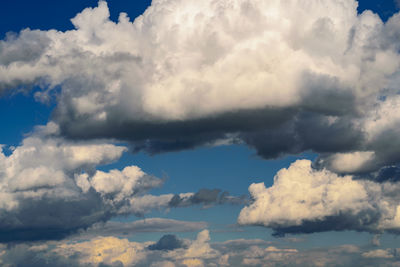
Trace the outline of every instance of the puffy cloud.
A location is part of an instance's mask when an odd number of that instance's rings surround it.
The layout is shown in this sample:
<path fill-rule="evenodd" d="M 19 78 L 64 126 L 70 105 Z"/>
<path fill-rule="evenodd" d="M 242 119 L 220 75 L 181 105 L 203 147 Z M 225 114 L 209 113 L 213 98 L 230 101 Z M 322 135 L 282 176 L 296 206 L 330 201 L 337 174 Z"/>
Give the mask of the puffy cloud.
<path fill-rule="evenodd" d="M 8 247 L 1 248 L 2 252 L 0 259 L 5 263 L 12 264 L 28 265 L 32 262 L 32 266 L 39 266 L 41 265 L 33 265 L 43 263 L 43 266 L 68 266 L 69 263 L 75 266 L 138 266 L 195 266 L 199 264 L 216 262 L 219 255 L 218 251 L 211 248 L 209 242 L 209 233 L 206 229 L 200 232 L 195 240 L 179 240 L 179 246 L 171 250 L 165 250 L 159 247 L 160 241 L 156 243 L 157 249 L 151 249 L 155 244 L 151 242 L 135 242 L 127 239 L 110 236 L 106 237 L 101 236 L 92 238 L 84 241 L 80 240 L 69 240 L 47 243 L 40 245 L 35 245 L 23 244 L 12 247 Z M 169 249 L 171 244 L 167 241 Z M 179 239 L 174 238 L 175 242 Z"/>
<path fill-rule="evenodd" d="M 115 170 L 104 172 L 96 170 L 97 166 L 110 163 L 120 158 L 126 148 L 112 144 L 96 142 L 71 142 L 55 137 L 43 136 L 54 132 L 54 125 L 50 124 L 45 127 L 40 127 L 31 135 L 23 140 L 21 145 L 13 149 L 9 155 L 0 152 L 0 238 L 1 242 L 46 239 L 57 239 L 62 238 L 80 229 L 86 228 L 95 223 L 105 221 L 118 214 L 121 206 L 132 197 L 138 194 L 142 194 L 150 189 L 160 185 L 162 180 L 146 174 L 135 166 L 129 166 L 121 171 Z"/>
<path fill-rule="evenodd" d="M 13 148 L 9 154 L 0 153 L 0 242 L 57 239 L 63 238 L 80 230 L 86 229 L 94 224 L 109 221 L 113 216 L 126 215 L 134 215 L 141 216 L 155 209 L 168 209 L 172 207 L 184 207 L 200 204 L 206 205 L 230 203 L 240 204 L 245 201 L 245 197 L 234 197 L 225 192 L 220 194 L 221 190 L 211 190 L 203 189 L 197 193 L 167 194 L 158 196 L 146 194 L 149 190 L 162 185 L 163 180 L 145 173 L 138 166 L 127 166 L 121 170 L 113 169 L 106 171 L 97 170 L 98 166 L 110 163 L 120 158 L 123 152 L 127 151 L 125 147 L 98 141 L 73 142 L 54 136 L 58 130 L 57 125 L 51 123 L 39 127 L 29 136 L 24 139 L 20 146 Z M 139 227 L 138 221 L 125 229 Z M 156 221 L 150 220 L 145 228 L 152 224 L 157 227 Z M 195 223 L 186 227 L 200 227 Z M 179 203 L 173 202 L 175 198 L 179 198 Z M 164 225 L 163 230 L 169 229 L 168 225 Z M 177 226 L 184 226 L 177 222 Z M 209 192 L 212 197 L 207 197 Z M 162 224 L 167 222 L 158 222 Z"/>
<path fill-rule="evenodd" d="M 60 127 L 60 134 L 79 139 L 100 138 L 114 138 L 132 141 L 137 149 L 144 149 L 152 153 L 182 149 L 213 143 L 245 142 L 256 149 L 259 154 L 267 158 L 310 150 L 328 154 L 322 156 L 324 166 L 338 172 L 357 172 L 374 171 L 399 159 L 394 117 L 398 112 L 390 112 L 391 121 L 384 118 L 374 119 L 374 113 L 383 113 L 386 105 L 392 111 L 398 109 L 397 98 L 400 59 L 398 40 L 400 15 L 396 14 L 385 23 L 369 10 L 357 15 L 357 2 L 353 0 L 337 0 L 326 3 L 315 0 L 304 3 L 296 1 L 254 1 L 222 0 L 216 1 L 154 1 L 145 13 L 132 21 L 122 12 L 117 22 L 110 21 L 106 2 L 100 1 L 98 7 L 86 9 L 72 19 L 75 29 L 66 32 L 25 30 L 2 41 L 0 47 L 0 87 L 4 90 L 23 85 L 40 84 L 45 90 L 35 93 L 38 99 L 46 99 L 53 88 L 58 85 L 62 87 L 53 119 Z M 355 163 L 350 166 L 339 164 L 348 159 Z"/>
<path fill-rule="evenodd" d="M 139 167 L 135 166 L 125 167 L 122 171 L 116 170 L 112 170 L 108 172 L 97 171 L 90 180 L 89 182 L 94 189 L 102 195 L 107 196 L 111 196 L 114 201 L 121 201 L 130 197 L 139 192 L 144 192 L 152 188 L 159 187 L 162 183 L 160 179 L 146 175 Z"/>
<path fill-rule="evenodd" d="M 113 264 L 120 263 L 124 266 L 129 266 L 144 259 L 146 255 L 144 251 L 144 244 L 141 243 L 131 242 L 126 239 L 121 239 L 113 237 L 99 237 L 89 241 L 77 243 L 58 245 L 54 252 L 66 257 L 70 257 L 79 253 L 79 262 L 94 265 L 96 266 L 101 263 L 106 264 Z"/>
<path fill-rule="evenodd" d="M 182 262 L 182 264 L 189 267 L 194 266 L 204 266 L 204 260 L 215 259 L 220 256 L 219 252 L 211 247 L 209 243 L 210 239 L 209 230 L 203 230 L 198 234 L 196 239 L 186 248 L 179 248 L 172 251 L 168 252 L 168 256 L 174 259 Z"/>
<path fill-rule="evenodd" d="M 239 224 L 255 224 L 273 228 L 277 234 L 292 233 L 307 233 L 336 230 L 351 230 L 375 232 L 389 231 L 399 232 L 400 200 L 396 193 L 400 188 L 398 183 L 387 182 L 382 184 L 364 180 L 356 180 L 349 176 L 340 176 L 327 170 L 317 170 L 312 168 L 310 160 L 298 160 L 287 169 L 280 170 L 274 178 L 274 183 L 270 188 L 266 188 L 263 183 L 257 184 L 252 184 L 249 188 L 250 193 L 254 200 L 252 204 L 242 209 L 238 219 Z"/>

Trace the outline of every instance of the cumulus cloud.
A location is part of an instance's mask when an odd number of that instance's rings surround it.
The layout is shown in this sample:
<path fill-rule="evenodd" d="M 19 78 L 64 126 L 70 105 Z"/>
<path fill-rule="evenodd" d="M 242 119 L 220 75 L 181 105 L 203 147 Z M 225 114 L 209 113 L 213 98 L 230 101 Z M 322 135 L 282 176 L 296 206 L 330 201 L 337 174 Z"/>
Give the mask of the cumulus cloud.
<path fill-rule="evenodd" d="M 380 183 L 364 180 L 356 180 L 349 176 L 340 176 L 327 170 L 317 170 L 312 168 L 310 160 L 297 160 L 287 169 L 280 170 L 274 178 L 274 184 L 268 189 L 263 183 L 253 184 L 248 188 L 254 202 L 241 210 L 238 220 L 239 224 L 251 224 L 262 225 L 274 229 L 278 235 L 288 233 L 307 233 L 337 230 L 348 230 L 365 231 L 378 233 L 384 231 L 399 232 L 400 228 L 400 202 L 398 196 L 399 184 L 390 182 Z"/>
<path fill-rule="evenodd" d="M 87 143 L 69 143 L 59 139 L 43 139 L 37 136 L 32 136 L 23 140 L 22 144 L 14 149 L 9 156 L 0 152 L 0 163 L 2 167 L 0 173 L 0 204 L 1 210 L 0 237 L 1 241 L 13 240 L 59 238 L 79 228 L 89 226 L 95 222 L 105 220 L 109 218 L 112 207 L 103 201 L 99 194 L 94 190 L 83 193 L 73 179 L 74 175 L 85 170 L 91 172 L 98 165 L 109 163 L 119 158 L 126 148 L 109 144 Z"/>
<path fill-rule="evenodd" d="M 52 123 L 44 127 L 40 127 L 33 133 L 24 139 L 21 145 L 14 147 L 9 155 L 0 152 L 0 241 L 4 242 L 43 239 L 57 239 L 62 238 L 80 229 L 86 228 L 97 222 L 103 222 L 118 214 L 121 207 L 132 198 L 162 184 L 162 180 L 146 174 L 138 166 L 127 166 L 122 171 L 116 170 L 111 170 L 107 172 L 96 170 L 98 166 L 116 161 L 127 149 L 122 146 L 97 142 L 70 142 L 60 138 L 43 136 L 57 130 Z"/>
<path fill-rule="evenodd" d="M 208 230 L 204 230 L 199 232 L 196 239 L 192 242 L 190 244 L 187 248 L 179 248 L 172 251 L 168 252 L 168 257 L 181 261 L 182 264 L 188 267 L 195 266 L 204 266 L 204 260 L 215 259 L 220 256 L 219 252 L 210 246 L 210 236 Z"/>
<path fill-rule="evenodd" d="M 59 85 L 61 89 L 53 119 L 60 127 L 60 134 L 76 139 L 113 138 L 131 141 L 137 150 L 144 149 L 152 153 L 189 148 L 212 143 L 244 142 L 256 149 L 259 155 L 268 158 L 310 150 L 322 153 L 321 164 L 334 171 L 344 173 L 375 171 L 398 160 L 398 139 L 395 133 L 397 112 L 391 112 L 388 120 L 383 115 L 387 106 L 392 111 L 398 109 L 397 98 L 400 60 L 398 40 L 400 15 L 396 14 L 384 24 L 376 14 L 369 11 L 358 14 L 356 0 L 336 0 L 325 3 L 315 0 L 304 3 L 296 1 L 254 1 L 222 0 L 216 1 L 153 1 L 146 11 L 132 22 L 123 12 L 116 23 L 110 20 L 107 3 L 100 0 L 98 7 L 85 9 L 71 20 L 76 29 L 64 32 L 31 30 L 27 29 L 0 42 L 0 91 L 34 84 L 42 86 L 43 90 L 35 93 L 38 99 L 46 100 L 52 89 Z M 340 164 L 348 159 L 355 164 L 350 166 Z"/>
<path fill-rule="evenodd" d="M 121 264 L 121 266 L 130 266 L 144 259 L 146 256 L 144 249 L 145 244 L 130 241 L 126 239 L 121 239 L 114 237 L 100 237 L 84 242 L 58 245 L 54 251 L 65 257 L 70 257 L 79 254 L 79 263 L 97 266 L 101 263 L 104 264 Z"/>
<path fill-rule="evenodd" d="M 155 209 L 161 210 L 176 207 L 186 207 L 199 204 L 206 206 L 229 203 L 242 204 L 247 198 L 230 196 L 227 192 L 221 193 L 221 190 L 213 190 L 203 189 L 196 193 L 190 193 L 155 195 L 148 194 L 148 190 L 162 186 L 163 180 L 147 174 L 137 166 L 126 166 L 122 170 L 114 169 L 103 171 L 96 169 L 100 166 L 118 160 L 127 149 L 126 147 L 98 141 L 88 141 L 82 142 L 68 141 L 54 135 L 58 130 L 57 125 L 51 123 L 45 126 L 37 127 L 35 131 L 25 138 L 19 146 L 12 148 L 10 154 L 0 153 L 0 242 L 57 239 L 63 238 L 80 230 L 89 228 L 94 224 L 101 224 L 116 216 L 127 215 L 134 215 L 141 216 Z M 139 228 L 138 221 L 129 226 L 125 226 L 125 230 Z M 157 225 L 157 221 L 151 220 L 143 228 Z M 104 231 L 112 229 L 112 224 L 106 224 Z M 163 225 L 164 230 L 170 229 L 167 225 Z M 186 227 L 200 227 L 193 224 Z M 182 225 L 177 222 L 177 227 Z M 93 226 L 90 230 L 94 231 Z M 158 222 L 162 224 L 167 222 Z"/>
<path fill-rule="evenodd" d="M 68 259 L 76 259 L 81 265 L 96 266 L 102 264 L 128 266 L 172 266 L 176 266 L 194 266 L 199 265 L 203 266 L 204 261 L 216 261 L 219 252 L 211 247 L 209 243 L 210 239 L 208 230 L 202 230 L 197 236 L 196 240 L 183 240 L 179 239 L 175 236 L 163 236 L 157 243 L 149 242 L 145 242 L 141 243 L 114 237 L 96 237 L 83 242 L 58 243 L 52 251 L 62 257 Z"/>

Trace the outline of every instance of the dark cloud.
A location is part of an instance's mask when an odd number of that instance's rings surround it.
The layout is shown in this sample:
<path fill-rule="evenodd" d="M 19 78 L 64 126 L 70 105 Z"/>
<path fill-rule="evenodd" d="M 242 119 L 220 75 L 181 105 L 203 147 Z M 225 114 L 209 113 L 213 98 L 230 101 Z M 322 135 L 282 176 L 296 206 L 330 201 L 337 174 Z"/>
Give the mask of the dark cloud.
<path fill-rule="evenodd" d="M 118 112 L 112 113 L 107 117 L 107 121 L 99 123 L 91 120 L 86 116 L 82 116 L 74 115 L 74 109 L 68 108 L 68 112 L 59 108 L 54 112 L 53 119 L 60 124 L 61 134 L 69 138 L 76 139 L 111 138 L 117 138 L 123 140 L 132 142 L 134 150 L 145 150 L 151 154 L 192 148 L 211 143 L 219 139 L 227 138 L 227 134 L 233 134 L 243 132 L 260 130 L 266 127 L 274 127 L 278 126 L 293 116 L 294 110 L 289 109 L 285 110 L 266 108 L 266 109 L 229 112 L 220 115 L 216 115 L 209 118 L 180 121 L 159 122 L 155 121 L 144 122 L 142 121 L 120 120 L 121 116 Z"/>
<path fill-rule="evenodd" d="M 79 199 L 74 200 L 62 199 L 57 199 L 46 197 L 39 200 L 29 198 L 22 200 L 18 209 L 7 212 L 2 212 L 0 224 L 0 242 L 30 241 L 39 240 L 48 240 L 61 239 L 81 229 L 85 229 L 95 223 L 108 220 L 116 213 L 112 206 L 106 204 L 97 193 L 92 192 L 86 195 L 82 195 Z"/>
<path fill-rule="evenodd" d="M 400 182 L 400 170 L 399 166 L 388 166 L 390 167 L 385 167 L 380 170 L 379 171 L 375 179 L 377 182 L 395 182 Z"/>
<path fill-rule="evenodd" d="M 165 235 L 161 237 L 160 240 L 153 244 L 149 246 L 148 245 L 148 249 L 153 250 L 172 250 L 185 247 L 183 241 L 177 238 L 177 236 L 173 235 Z"/>
<path fill-rule="evenodd" d="M 68 258 L 62 256 L 55 253 L 51 251 L 51 247 L 47 246 L 46 244 L 42 245 L 44 248 L 39 247 L 35 247 L 35 245 L 25 244 L 19 244 L 17 245 L 10 245 L 2 250 L 6 253 L 4 253 L 1 258 L 2 262 L 5 266 L 36 267 L 68 267 L 73 266 L 86 267 L 90 266 L 87 264 L 83 265 L 78 261 L 79 254 L 74 255 Z"/>
<path fill-rule="evenodd" d="M 229 196 L 229 192 L 218 189 L 209 189 L 203 188 L 189 197 L 182 197 L 179 195 L 174 195 L 169 202 L 169 206 L 174 207 L 181 207 L 195 205 L 202 205 L 206 207 L 211 205 L 230 204 L 237 204 L 235 205 L 245 204 L 249 202 L 248 197 L 243 195 L 239 197 L 235 196 Z"/>

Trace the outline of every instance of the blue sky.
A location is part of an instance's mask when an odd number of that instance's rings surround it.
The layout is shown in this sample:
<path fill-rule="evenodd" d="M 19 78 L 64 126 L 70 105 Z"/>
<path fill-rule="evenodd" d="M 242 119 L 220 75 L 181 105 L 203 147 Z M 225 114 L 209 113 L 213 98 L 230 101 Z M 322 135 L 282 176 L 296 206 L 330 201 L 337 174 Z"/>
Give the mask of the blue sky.
<path fill-rule="evenodd" d="M 322 262 L 326 265 L 355 266 L 353 262 L 395 267 L 399 260 L 400 204 L 398 196 L 400 150 L 398 109 L 399 49 L 400 20 L 396 16 L 399 9 L 395 1 L 358 1 L 358 13 L 351 13 L 355 0 L 311 1 L 308 7 L 283 1 L 258 1 L 241 5 L 236 1 L 219 0 L 207 5 L 198 5 L 193 1 L 106 1 L 34 1 L 17 0 L 0 3 L 0 46 L 0 138 L 4 155 L 0 155 L 0 208 L 5 215 L 0 224 L 0 241 L 17 247 L 3 247 L 0 262 L 16 266 L 44 266 L 43 262 L 57 266 L 87 264 L 94 266 L 189 266 L 264 266 L 266 260 L 273 266 L 316 266 Z M 167 234 L 176 235 L 180 247 L 151 252 L 147 246 Z M 122 245 L 135 248 L 135 256 L 126 257 L 114 248 Z M 99 259 L 94 260 L 88 247 L 95 249 L 112 248 Z M 117 20 L 121 11 L 127 13 L 131 21 Z M 45 246 L 33 259 L 30 251 L 41 245 Z M 143 222 L 151 230 L 129 226 Z M 117 230 L 109 230 L 113 223 L 123 223 Z M 15 257 L 15 248 L 25 255 L 19 259 Z M 131 23 L 147 9 L 143 18 Z M 227 245 L 235 239 L 238 246 Z M 251 253 L 246 242 L 252 242 Z"/>

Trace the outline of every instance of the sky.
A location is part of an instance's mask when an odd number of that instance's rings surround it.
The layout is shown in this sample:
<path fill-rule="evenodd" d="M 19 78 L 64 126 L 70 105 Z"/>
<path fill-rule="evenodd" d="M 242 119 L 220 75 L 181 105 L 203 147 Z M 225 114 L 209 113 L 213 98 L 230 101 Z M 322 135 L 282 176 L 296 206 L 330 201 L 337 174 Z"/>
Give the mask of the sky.
<path fill-rule="evenodd" d="M 86 1 L 15 0 L 2 2 L 0 10 L 0 160 L 0 266 L 144 266 L 175 267 L 184 266 L 400 266 L 400 96 L 400 25 L 399 2 L 394 0 L 307 0 L 220 0 Z"/>

